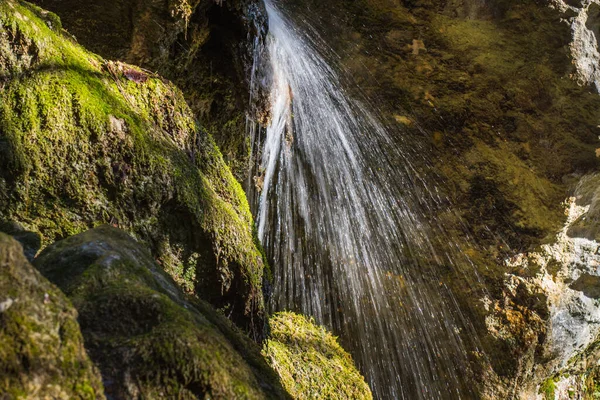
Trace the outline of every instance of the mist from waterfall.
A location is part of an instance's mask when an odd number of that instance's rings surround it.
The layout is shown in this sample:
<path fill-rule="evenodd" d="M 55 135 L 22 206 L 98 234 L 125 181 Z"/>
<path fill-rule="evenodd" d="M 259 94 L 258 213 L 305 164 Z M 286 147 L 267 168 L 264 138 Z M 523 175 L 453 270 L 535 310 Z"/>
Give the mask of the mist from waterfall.
<path fill-rule="evenodd" d="M 443 201 L 435 186 L 426 184 L 413 161 L 415 152 L 410 141 L 391 133 L 365 103 L 353 100 L 323 56 L 329 52 L 312 34 L 298 27 L 277 3 L 266 0 L 270 31 L 263 60 L 267 65 L 271 108 L 266 130 L 253 129 L 259 160 L 254 186 L 258 187 L 254 203 L 259 237 L 273 266 L 275 278 L 271 306 L 273 310 L 294 310 L 313 317 L 339 335 L 365 375 L 377 399 L 444 399 L 473 398 L 474 394 L 466 380 L 470 372 L 468 356 L 475 346 L 461 339 L 472 334 L 439 271 L 453 267 L 452 254 L 438 254 L 429 237 L 440 232 L 428 214 L 436 212 L 434 205 Z"/>

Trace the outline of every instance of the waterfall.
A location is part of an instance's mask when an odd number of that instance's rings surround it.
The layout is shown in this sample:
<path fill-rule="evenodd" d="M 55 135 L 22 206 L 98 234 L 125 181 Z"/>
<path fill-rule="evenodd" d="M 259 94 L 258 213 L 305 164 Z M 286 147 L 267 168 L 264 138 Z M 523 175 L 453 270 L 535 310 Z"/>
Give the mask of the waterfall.
<path fill-rule="evenodd" d="M 469 354 L 475 349 L 462 338 L 472 334 L 439 271 L 452 265 L 452 255 L 438 253 L 429 237 L 440 230 L 430 220 L 436 209 L 429 205 L 444 201 L 435 187 L 426 183 L 415 165 L 416 144 L 391 132 L 365 102 L 354 100 L 344 88 L 337 71 L 325 62 L 328 52 L 311 32 L 300 28 L 278 3 L 266 0 L 270 31 L 266 44 L 267 84 L 270 88 L 270 112 L 262 132 L 253 129 L 260 150 L 253 185 L 258 187 L 254 203 L 259 237 L 273 266 L 275 278 L 271 306 L 272 310 L 294 310 L 313 317 L 340 335 L 343 345 L 349 349 L 378 399 L 455 399 L 476 397 L 466 380 L 469 375 Z"/>

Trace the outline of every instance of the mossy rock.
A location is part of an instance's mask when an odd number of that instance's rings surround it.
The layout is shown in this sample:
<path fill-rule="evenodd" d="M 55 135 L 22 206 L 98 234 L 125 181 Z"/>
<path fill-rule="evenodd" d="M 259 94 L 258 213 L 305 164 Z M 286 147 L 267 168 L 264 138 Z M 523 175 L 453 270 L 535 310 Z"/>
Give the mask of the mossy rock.
<path fill-rule="evenodd" d="M 16 240 L 0 232 L 0 398 L 5 399 L 105 399 L 99 372 L 91 361 L 86 352 L 77 319 L 77 312 L 65 295 L 30 265 L 23 253 L 23 248 Z"/>
<path fill-rule="evenodd" d="M 555 398 L 555 384 L 554 380 L 551 378 L 543 382 L 539 389 L 539 394 L 541 394 L 544 400 L 554 400 Z"/>
<path fill-rule="evenodd" d="M 102 226 L 58 242 L 46 248 L 35 260 L 35 266 L 67 294 L 79 312 L 79 321 L 89 354 L 101 371 L 107 395 L 112 398 L 143 399 L 173 398 L 182 399 L 210 398 L 215 399 L 279 399 L 287 396 L 275 373 L 260 356 L 260 348 L 240 332 L 234 330 L 225 318 L 205 304 L 196 300 L 189 302 L 172 279 L 156 264 L 151 254 L 124 231 L 108 226 Z"/>
<path fill-rule="evenodd" d="M 32 262 L 41 246 L 41 238 L 38 233 L 26 231 L 20 224 L 10 221 L 0 223 L 0 232 L 6 233 L 14 238 L 22 245 L 24 253 L 28 261 Z"/>
<path fill-rule="evenodd" d="M 271 330 L 271 338 L 266 342 L 263 352 L 273 367 L 279 374 L 285 387 L 294 399 L 372 399 L 371 392 L 363 377 L 355 366 L 351 357 L 340 345 L 335 337 L 324 328 L 316 325 L 314 321 L 300 315 L 289 312 L 283 312 L 273 315 L 270 320 Z"/>
<path fill-rule="evenodd" d="M 65 28 L 87 48 L 106 58 L 120 60 L 152 70 L 173 81 L 182 89 L 189 104 L 204 126 L 213 136 L 225 159 L 239 181 L 243 182 L 247 176 L 250 163 L 250 142 L 246 134 L 246 114 L 251 111 L 248 103 L 249 81 L 253 60 L 254 38 L 266 34 L 266 14 L 261 0 L 171 0 L 159 2 L 152 0 L 129 1 L 119 0 L 107 0 L 91 3 L 86 0 L 34 0 L 33 2 L 58 14 L 64 22 Z"/>
<path fill-rule="evenodd" d="M 82 48 L 62 33 L 55 15 L 22 1 L 9 0 L 0 3 L 0 194 L 0 220 L 19 221 L 26 229 L 41 233 L 44 245 L 103 223 L 109 223 L 128 230 L 147 243 L 161 264 L 186 290 L 196 293 L 216 306 L 226 308 L 233 319 L 260 340 L 265 322 L 262 289 L 264 262 L 253 235 L 253 221 L 244 192 L 229 170 L 211 137 L 199 127 L 181 93 L 175 86 L 156 75 L 127 64 L 106 61 Z"/>

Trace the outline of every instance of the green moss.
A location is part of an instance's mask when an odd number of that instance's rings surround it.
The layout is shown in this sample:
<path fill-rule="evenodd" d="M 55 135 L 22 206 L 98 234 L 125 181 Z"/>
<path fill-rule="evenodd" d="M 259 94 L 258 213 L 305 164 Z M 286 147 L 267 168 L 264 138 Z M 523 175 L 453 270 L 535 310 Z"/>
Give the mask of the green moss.
<path fill-rule="evenodd" d="M 497 195 L 516 206 L 508 214 L 494 216 L 497 226 L 503 220 L 511 225 L 496 230 L 509 237 L 511 229 L 519 232 L 520 239 L 509 239 L 510 246 L 525 248 L 553 236 L 564 220 L 560 204 L 566 193 L 563 176 L 575 171 L 593 168 L 597 163 L 594 153 L 595 127 L 592 122 L 597 116 L 592 110 L 597 99 L 568 79 L 568 60 L 561 43 L 567 32 L 552 22 L 552 11 L 526 3 L 511 8 L 504 18 L 498 20 L 456 19 L 440 16 L 433 17 L 434 30 L 440 33 L 434 46 L 449 57 L 446 63 L 436 63 L 432 75 L 437 84 L 444 77 L 458 75 L 455 67 L 462 66 L 469 72 L 459 92 L 455 86 L 431 88 L 435 105 L 455 115 L 462 114 L 462 132 L 468 135 L 470 142 L 464 144 L 471 148 L 465 153 L 466 167 L 457 173 L 452 173 L 450 165 L 442 171 L 453 179 L 479 173 L 501 185 Z M 447 144 L 465 142 L 452 133 L 446 133 Z M 544 21 L 542 25 L 530 25 L 531 20 Z M 572 125 L 579 126 L 576 133 Z"/>
<path fill-rule="evenodd" d="M 546 400 L 554 400 L 555 396 L 555 383 L 553 379 L 554 378 L 550 378 L 545 381 L 544 381 L 540 387 L 539 392 L 544 398 Z"/>
<path fill-rule="evenodd" d="M 272 330 L 270 339 L 266 342 L 263 352 L 273 367 L 279 374 L 284 385 L 294 399 L 373 399 L 369 388 L 361 374 L 356 368 L 350 355 L 342 349 L 334 336 L 308 318 L 289 312 L 283 312 L 274 315 L 270 320 Z"/>
<path fill-rule="evenodd" d="M 76 319 L 77 314 L 70 302 L 58 289 L 39 274 L 27 261 L 19 244 L 7 235 L 0 234 L 0 391 L 6 398 L 35 398 L 104 399 L 104 392 L 99 374 L 84 348 L 82 335 Z"/>
<path fill-rule="evenodd" d="M 584 375 L 584 400 L 593 400 L 600 399 L 600 370 L 597 368 L 593 368 Z"/>
<path fill-rule="evenodd" d="M 234 309 L 233 318 L 260 336 L 263 315 L 262 282 L 264 262 L 252 236 L 253 222 L 243 190 L 232 174 L 211 137 L 198 126 L 180 91 L 170 83 L 137 67 L 115 62 L 108 62 L 82 48 L 47 24 L 51 15 L 24 2 L 10 0 L 0 4 L 0 74 L 5 80 L 0 89 L 3 101 L 0 107 L 0 183 L 6 188 L 0 199 L 0 217 L 19 221 L 29 229 L 41 232 L 44 244 L 75 234 L 102 223 L 109 223 L 127 229 L 150 244 L 154 255 L 182 286 L 199 293 L 219 307 L 228 306 Z"/>
<path fill-rule="evenodd" d="M 230 0 L 223 2 L 192 0 L 170 0 L 159 3 L 149 0 L 143 0 L 134 4 L 116 0 L 106 0 L 100 4 L 93 4 L 84 0 L 35 0 L 41 5 L 56 12 L 62 17 L 68 31 L 75 35 L 86 47 L 109 59 L 118 59 L 142 66 L 174 81 L 184 92 L 191 107 L 209 133 L 213 136 L 221 151 L 227 164 L 241 183 L 247 175 L 250 146 L 246 136 L 247 86 L 242 71 L 252 59 L 252 39 L 258 25 L 267 23 L 259 13 L 246 13 L 246 8 L 255 0 Z"/>
<path fill-rule="evenodd" d="M 101 370 L 106 386 L 107 395 L 117 398 L 167 398 L 262 399 L 287 397 L 276 375 L 260 357 L 259 348 L 208 305 L 196 299 L 189 301 L 172 280 L 155 262 L 150 253 L 123 231 L 107 226 L 102 226 L 51 245 L 44 250 L 35 261 L 36 267 L 68 294 L 78 311 L 80 324 L 90 356 Z"/>

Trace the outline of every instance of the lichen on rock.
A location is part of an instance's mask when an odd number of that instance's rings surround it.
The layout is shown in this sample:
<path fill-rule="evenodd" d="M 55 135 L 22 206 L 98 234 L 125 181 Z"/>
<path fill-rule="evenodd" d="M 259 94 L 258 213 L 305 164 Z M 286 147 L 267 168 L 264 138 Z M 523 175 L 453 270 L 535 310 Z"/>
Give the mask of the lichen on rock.
<path fill-rule="evenodd" d="M 72 399 L 100 400 L 105 398 L 99 372 L 88 356 L 77 320 L 77 312 L 71 303 L 62 292 L 39 273 L 25 258 L 22 247 L 16 240 L 0 232 L 0 397 L 7 399 L 43 399 L 48 398 L 65 400 Z"/>
<path fill-rule="evenodd" d="M 341 347 L 336 338 L 322 327 L 315 324 L 313 320 L 303 316 L 289 312 L 280 312 L 271 317 L 271 336 L 265 345 L 263 352 L 272 366 L 279 374 L 285 387 L 294 399 L 363 399 L 368 400 L 372 399 L 372 394 L 363 377 L 357 369 L 350 355 Z"/>
<path fill-rule="evenodd" d="M 0 4 L 0 129 L 0 219 L 17 221 L 30 230 L 41 233 L 44 244 L 75 234 L 102 223 L 108 223 L 124 228 L 146 242 L 163 267 L 185 288 L 208 300 L 216 306 L 226 308 L 233 319 L 259 339 L 262 335 L 264 320 L 262 284 L 265 265 L 252 232 L 253 220 L 244 193 L 226 165 L 212 138 L 199 127 L 181 92 L 171 83 L 154 74 L 134 66 L 105 60 L 83 49 L 59 29 L 56 16 L 22 1 L 8 0 Z"/>

